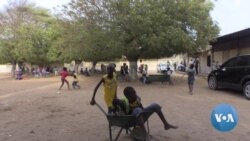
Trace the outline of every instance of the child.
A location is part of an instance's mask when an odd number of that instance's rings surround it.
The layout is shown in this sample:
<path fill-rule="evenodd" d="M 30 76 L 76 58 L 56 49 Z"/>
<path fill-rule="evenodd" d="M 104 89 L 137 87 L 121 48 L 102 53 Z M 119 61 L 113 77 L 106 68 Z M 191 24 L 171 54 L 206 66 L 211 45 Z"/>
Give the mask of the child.
<path fill-rule="evenodd" d="M 90 104 L 93 105 L 95 104 L 95 97 L 97 90 L 102 83 L 103 83 L 104 91 L 104 99 L 108 108 L 108 113 L 110 113 L 114 112 L 114 108 L 112 103 L 113 101 L 117 96 L 116 97 L 117 87 L 117 82 L 116 77 L 114 71 L 114 67 L 113 65 L 109 65 L 107 68 L 107 73 L 109 74 L 104 75 L 100 81 L 95 88 L 94 91 Z"/>
<path fill-rule="evenodd" d="M 125 81 L 125 73 L 124 66 L 121 66 L 120 71 L 120 73 L 122 81 Z"/>
<path fill-rule="evenodd" d="M 159 104 L 155 103 L 152 104 L 146 107 L 143 107 L 142 103 L 141 105 L 141 100 L 139 96 L 137 96 L 136 92 L 133 87 L 126 87 L 124 90 L 124 96 L 125 96 L 127 100 L 123 101 L 116 99 L 115 99 L 113 103 L 117 106 L 117 105 L 121 107 L 121 109 L 123 109 L 125 113 L 134 115 L 137 117 L 139 117 L 138 121 L 140 126 L 141 126 L 144 132 L 146 133 L 146 130 L 144 124 L 144 119 L 139 115 L 143 112 L 156 112 L 160 118 L 164 126 L 164 129 L 167 130 L 173 128 L 171 129 L 175 129 L 179 127 L 172 125 L 167 122 L 161 110 L 161 106 Z M 126 103 L 125 105 L 123 104 Z"/>
<path fill-rule="evenodd" d="M 192 96 L 193 92 L 193 88 L 195 77 L 195 75 L 194 64 L 190 64 L 190 66 L 187 70 L 188 78 L 188 82 L 189 92 Z"/>
<path fill-rule="evenodd" d="M 61 77 L 61 85 L 59 89 L 60 91 L 63 86 L 65 82 L 66 83 L 69 91 L 69 88 L 70 90 L 69 83 L 66 79 L 66 77 L 70 75 L 68 72 L 66 67 L 63 67 L 63 69 L 60 73 Z"/>
<path fill-rule="evenodd" d="M 74 79 L 72 83 L 72 87 L 75 89 L 76 88 L 80 89 L 80 87 L 77 83 L 79 82 L 77 77 L 74 73 L 73 77 Z"/>

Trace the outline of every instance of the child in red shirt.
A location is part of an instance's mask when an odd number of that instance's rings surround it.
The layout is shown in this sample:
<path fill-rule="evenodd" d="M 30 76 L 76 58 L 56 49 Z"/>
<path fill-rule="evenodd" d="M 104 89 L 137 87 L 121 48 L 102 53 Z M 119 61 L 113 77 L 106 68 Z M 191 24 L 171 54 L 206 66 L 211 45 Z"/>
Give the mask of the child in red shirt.
<path fill-rule="evenodd" d="M 66 79 L 66 77 L 70 75 L 69 72 L 68 72 L 66 67 L 65 66 L 61 72 L 60 71 L 61 79 L 61 85 L 59 89 L 60 91 L 63 86 L 65 82 L 66 83 L 69 91 L 69 88 L 70 90 L 69 83 Z"/>

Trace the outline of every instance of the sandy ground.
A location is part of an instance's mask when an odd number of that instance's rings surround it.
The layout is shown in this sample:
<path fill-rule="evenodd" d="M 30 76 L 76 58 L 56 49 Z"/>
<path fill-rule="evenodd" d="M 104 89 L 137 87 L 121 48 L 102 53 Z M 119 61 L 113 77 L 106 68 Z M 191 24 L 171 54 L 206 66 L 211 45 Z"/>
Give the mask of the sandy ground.
<path fill-rule="evenodd" d="M 102 112 L 95 106 L 89 105 L 93 90 L 101 76 L 85 77 L 80 77 L 80 84 L 82 88 L 79 90 L 66 90 L 66 86 L 58 95 L 57 90 L 60 84 L 60 77 L 43 78 L 39 79 L 31 78 L 19 81 L 9 78 L 4 75 L 0 75 L 0 141 L 109 141 L 108 130 L 108 123 Z M 187 93 L 186 77 L 181 75 L 175 75 L 173 79 L 175 86 L 163 85 L 160 83 L 155 83 L 148 85 L 144 85 L 138 82 L 130 83 L 119 83 L 118 93 L 118 97 L 121 97 L 123 88 L 130 85 L 134 86 L 138 93 L 141 97 L 144 105 L 156 102 L 162 106 L 162 110 L 169 122 L 180 127 L 176 130 L 164 130 L 161 122 L 157 115 L 153 115 L 150 119 L 150 129 L 152 137 L 152 141 L 248 141 L 250 133 L 250 115 L 249 108 L 250 102 L 238 93 L 226 90 L 212 91 L 207 88 L 206 78 L 196 78 L 195 85 L 194 96 Z M 210 115 L 211 111 L 216 105 L 222 103 L 230 103 L 238 110 L 239 120 L 238 126 L 233 131 L 226 133 L 222 133 L 213 128 L 210 121 Z M 99 89 L 96 99 L 104 108 L 102 89 Z M 124 141 L 130 140 L 128 135 L 123 132 L 119 140 Z M 113 131 L 117 131 L 118 128 L 114 128 Z"/>

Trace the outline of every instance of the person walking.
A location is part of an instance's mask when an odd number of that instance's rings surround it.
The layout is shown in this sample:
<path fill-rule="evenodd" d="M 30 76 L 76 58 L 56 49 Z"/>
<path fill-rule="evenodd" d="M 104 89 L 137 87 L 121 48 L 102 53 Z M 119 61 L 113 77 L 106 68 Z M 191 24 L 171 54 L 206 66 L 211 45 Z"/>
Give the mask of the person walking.
<path fill-rule="evenodd" d="M 117 96 L 117 81 L 115 73 L 115 69 L 113 64 L 109 64 L 107 68 L 107 73 L 109 74 L 104 75 L 100 81 L 95 88 L 93 94 L 92 98 L 90 102 L 91 105 L 94 105 L 96 103 L 95 100 L 95 96 L 97 91 L 101 84 L 103 84 L 104 92 L 104 100 L 108 108 L 108 113 L 114 113 L 115 109 L 112 102 Z"/>
<path fill-rule="evenodd" d="M 195 77 L 195 75 L 194 64 L 190 64 L 189 68 L 187 69 L 188 81 L 189 92 L 192 96 L 193 92 L 193 88 Z"/>

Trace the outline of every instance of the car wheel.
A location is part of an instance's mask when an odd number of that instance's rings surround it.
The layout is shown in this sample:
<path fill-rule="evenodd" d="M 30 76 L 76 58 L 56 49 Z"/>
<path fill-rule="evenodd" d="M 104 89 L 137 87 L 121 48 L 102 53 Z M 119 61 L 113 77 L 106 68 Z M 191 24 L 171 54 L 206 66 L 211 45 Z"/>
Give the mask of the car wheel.
<path fill-rule="evenodd" d="M 250 81 L 249 81 L 244 85 L 243 89 L 243 93 L 248 100 L 250 100 Z"/>
<path fill-rule="evenodd" d="M 209 88 L 214 90 L 217 89 L 218 85 L 217 87 L 217 82 L 215 77 L 214 76 L 210 76 L 208 82 L 208 84 Z"/>

